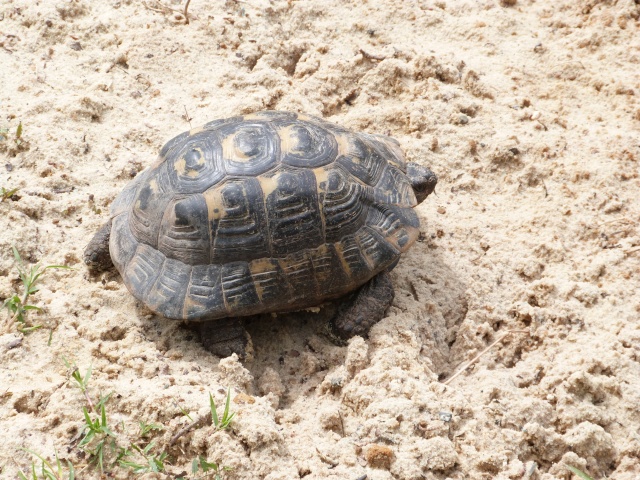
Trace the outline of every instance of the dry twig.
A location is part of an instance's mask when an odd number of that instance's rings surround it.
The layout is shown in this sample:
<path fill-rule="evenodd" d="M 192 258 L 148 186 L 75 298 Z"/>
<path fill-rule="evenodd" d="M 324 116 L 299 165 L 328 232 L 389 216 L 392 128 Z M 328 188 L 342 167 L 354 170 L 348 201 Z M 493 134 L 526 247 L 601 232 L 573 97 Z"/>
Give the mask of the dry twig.
<path fill-rule="evenodd" d="M 387 56 L 371 54 L 362 49 L 358 49 L 363 56 L 364 57 L 369 59 L 381 61 L 386 59 L 388 57 Z"/>
<path fill-rule="evenodd" d="M 148 9 L 149 10 L 154 11 L 160 13 L 168 13 L 175 10 L 161 4 L 161 8 L 156 8 L 149 5 L 145 2 L 143 1 L 142 3 L 144 7 Z"/>
<path fill-rule="evenodd" d="M 330 466 L 330 468 L 335 468 L 339 463 L 325 454 L 319 450 L 317 446 L 315 448 L 319 456 L 322 461 Z"/>
<path fill-rule="evenodd" d="M 189 5 L 191 0 L 187 0 L 185 6 L 184 10 L 185 24 L 189 24 L 188 9 Z"/>
<path fill-rule="evenodd" d="M 183 11 L 175 9 L 163 4 L 157 0 L 154 2 L 154 6 L 152 6 L 143 1 L 142 4 L 149 10 L 164 14 L 171 13 L 177 13 L 183 15 L 185 19 L 185 24 L 189 24 L 188 10 L 191 0 L 187 0 Z"/>
<path fill-rule="evenodd" d="M 528 334 L 531 332 L 524 330 L 509 330 L 481 352 L 460 369 L 456 373 L 443 383 L 447 385 L 454 379 L 476 362 L 486 353 L 496 345 L 510 335 L 514 333 L 524 333 Z"/>
<path fill-rule="evenodd" d="M 199 417 L 194 421 L 184 427 L 171 437 L 169 444 L 170 446 L 175 444 L 178 439 L 193 429 L 204 425 L 210 422 L 212 417 L 210 413 Z"/>

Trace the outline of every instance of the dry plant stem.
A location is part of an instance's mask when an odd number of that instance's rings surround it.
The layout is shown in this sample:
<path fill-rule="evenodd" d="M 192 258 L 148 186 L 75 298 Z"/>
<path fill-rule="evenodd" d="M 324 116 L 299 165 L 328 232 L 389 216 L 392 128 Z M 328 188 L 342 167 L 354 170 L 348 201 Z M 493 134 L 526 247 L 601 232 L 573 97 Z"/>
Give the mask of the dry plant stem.
<path fill-rule="evenodd" d="M 188 10 L 191 0 L 187 0 L 185 6 L 184 10 L 181 12 L 177 10 L 167 6 L 159 2 L 155 2 L 159 5 L 159 8 L 150 5 L 143 1 L 142 4 L 149 10 L 164 14 L 172 12 L 178 13 L 182 13 L 185 18 L 185 24 L 189 24 Z"/>
<path fill-rule="evenodd" d="M 160 13 L 169 13 L 173 12 L 178 13 L 182 13 L 182 12 L 162 4 L 162 3 L 156 0 L 155 4 L 156 3 L 159 7 L 153 7 L 147 4 L 146 2 L 142 2 L 145 7 L 150 10 Z"/>
<path fill-rule="evenodd" d="M 188 9 L 189 5 L 191 0 L 187 0 L 185 6 L 184 10 L 185 24 L 189 24 Z"/>
<path fill-rule="evenodd" d="M 335 468 L 339 463 L 329 457 L 318 449 L 317 445 L 315 448 L 321 460 L 325 463 L 329 465 L 333 468 Z"/>
<path fill-rule="evenodd" d="M 203 425 L 211 420 L 211 413 L 201 416 L 191 423 L 187 425 L 178 431 L 170 440 L 169 444 L 170 446 L 174 445 L 179 438 L 187 433 L 197 426 Z"/>
<path fill-rule="evenodd" d="M 640 250 L 640 246 L 636 246 L 631 248 L 630 248 L 624 251 L 626 254 L 633 253 Z"/>
<path fill-rule="evenodd" d="M 164 7 L 165 9 L 165 10 L 157 8 L 152 7 L 147 4 L 147 3 L 143 1 L 142 3 L 146 9 L 160 13 L 167 13 L 167 11 L 168 7 Z"/>
<path fill-rule="evenodd" d="M 509 330 L 481 352 L 460 369 L 451 377 L 443 383 L 447 385 L 454 379 L 458 376 L 473 364 L 478 361 L 481 357 L 496 345 L 510 335 L 514 333 L 523 333 L 528 334 L 531 332 L 524 330 Z"/>
<path fill-rule="evenodd" d="M 360 49 L 360 53 L 364 56 L 363 57 L 375 60 L 381 61 L 386 59 L 387 58 L 386 56 L 378 55 L 371 54 L 367 52 L 362 49 Z"/>
<path fill-rule="evenodd" d="M 90 408 L 94 413 L 98 414 L 98 413 L 91 399 L 86 391 L 86 389 L 83 393 L 88 403 Z"/>

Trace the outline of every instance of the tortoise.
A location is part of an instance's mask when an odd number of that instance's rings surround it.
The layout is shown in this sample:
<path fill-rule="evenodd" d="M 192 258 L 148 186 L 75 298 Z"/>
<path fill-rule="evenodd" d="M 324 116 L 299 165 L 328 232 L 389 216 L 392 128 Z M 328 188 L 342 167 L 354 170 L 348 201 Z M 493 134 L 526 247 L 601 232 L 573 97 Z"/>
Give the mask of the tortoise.
<path fill-rule="evenodd" d="M 171 319 L 184 320 L 198 330 L 205 347 L 217 355 L 244 354 L 248 340 L 241 319 L 270 312 L 297 311 L 340 298 L 340 306 L 328 329 L 336 340 L 343 341 L 355 335 L 366 335 L 371 326 L 381 319 L 393 299 L 393 287 L 387 274 L 419 236 L 419 220 L 413 208 L 435 190 L 437 176 L 427 167 L 406 162 L 398 142 L 389 136 L 357 133 L 315 117 L 288 112 L 268 111 L 217 120 L 178 135 L 163 146 L 156 162 L 128 184 L 111 205 L 110 218 L 87 245 L 83 261 L 97 272 L 115 265 L 129 291 L 155 313 Z"/>

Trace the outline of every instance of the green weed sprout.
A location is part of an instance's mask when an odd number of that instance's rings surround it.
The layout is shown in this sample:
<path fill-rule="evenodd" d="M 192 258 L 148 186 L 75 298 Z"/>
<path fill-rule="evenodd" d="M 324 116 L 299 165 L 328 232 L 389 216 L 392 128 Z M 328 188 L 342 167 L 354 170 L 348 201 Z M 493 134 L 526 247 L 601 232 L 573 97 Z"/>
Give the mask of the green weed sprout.
<path fill-rule="evenodd" d="M 94 420 L 92 420 L 86 407 L 82 407 L 85 420 L 84 435 L 83 439 L 80 441 L 79 446 L 92 455 L 96 460 L 101 472 L 103 472 L 105 448 L 105 446 L 110 446 L 112 450 L 115 450 L 115 441 L 113 440 L 116 436 L 108 426 L 105 409 L 105 404 L 110 395 L 101 399 L 98 405 L 100 413 L 99 417 Z M 99 439 L 92 450 L 87 446 L 95 439 Z M 111 438 L 111 442 L 107 441 Z"/>
<path fill-rule="evenodd" d="M 41 467 L 37 470 L 35 463 L 31 463 L 31 469 L 30 474 L 26 474 L 21 470 L 18 474 L 18 478 L 21 480 L 37 480 L 41 477 L 46 480 L 63 480 L 63 470 L 61 462 L 57 455 L 57 451 L 55 454 L 56 462 L 56 468 L 53 467 L 50 462 L 34 451 L 27 449 L 21 449 L 41 459 Z M 67 476 L 67 480 L 75 480 L 75 471 L 72 463 L 67 460 L 67 467 L 68 471 Z"/>
<path fill-rule="evenodd" d="M 212 421 L 217 430 L 223 430 L 229 427 L 236 413 L 230 413 L 230 397 L 231 399 L 230 387 L 227 392 L 225 408 L 221 420 L 218 416 L 217 410 L 212 396 L 213 395 L 209 394 L 210 406 Z"/>
<path fill-rule="evenodd" d="M 76 382 L 81 391 L 85 393 L 88 387 L 88 382 L 90 378 L 92 371 L 92 366 L 90 365 L 83 378 L 78 367 L 74 365 L 74 368 L 72 372 L 72 377 Z M 66 365 L 70 366 L 69 364 Z"/>
<path fill-rule="evenodd" d="M 152 472 L 160 472 L 164 471 L 164 462 L 167 456 L 166 451 L 159 454 L 150 452 L 155 445 L 155 441 L 151 441 L 146 447 L 142 448 L 132 443 L 130 447 L 139 453 L 144 459 L 146 463 L 142 463 L 132 460 L 126 460 L 126 457 L 132 456 L 133 452 L 128 447 L 122 449 L 118 458 L 118 464 L 123 467 L 133 469 L 133 473 L 138 474 Z"/>
<path fill-rule="evenodd" d="M 21 121 L 15 130 L 15 133 L 11 133 L 11 128 L 0 128 L 0 151 L 7 151 L 16 153 L 22 151 L 28 150 L 28 142 L 23 139 L 23 125 Z"/>
<path fill-rule="evenodd" d="M 231 392 L 229 387 L 228 389 L 226 399 L 225 408 L 221 419 L 219 416 L 212 395 L 209 393 L 210 411 L 210 415 L 211 421 L 215 428 L 215 431 L 223 430 L 229 427 L 236 413 L 230 413 L 230 408 Z M 189 432 L 194 428 L 202 426 L 209 421 L 209 415 L 198 416 L 197 419 L 181 429 L 170 439 L 169 445 L 173 445 L 180 437 Z"/>
<path fill-rule="evenodd" d="M 164 426 L 154 423 L 147 423 L 143 421 L 139 421 L 140 430 L 139 435 L 142 439 L 143 438 L 148 435 L 151 431 L 156 430 L 164 430 Z"/>
<path fill-rule="evenodd" d="M 0 202 L 2 202 L 5 200 L 10 199 L 13 195 L 17 193 L 19 189 L 17 188 L 11 189 L 7 189 L 4 187 L 0 187 Z"/>
<path fill-rule="evenodd" d="M 63 357 L 63 360 L 67 368 L 73 369 L 71 373 L 71 377 L 76 381 L 78 387 L 84 395 L 86 400 L 92 411 L 97 412 L 87 390 L 88 388 L 88 383 L 91 376 L 92 370 L 91 364 L 83 377 L 78 367 L 74 364 L 69 363 L 66 358 Z M 110 397 L 108 396 L 104 400 L 100 399 L 103 404 Z"/>
<path fill-rule="evenodd" d="M 178 403 L 175 400 L 174 403 L 185 417 L 186 417 L 191 421 L 193 422 L 193 418 L 189 415 L 189 412 Z"/>
<path fill-rule="evenodd" d="M 192 472 L 194 475 L 201 469 L 204 473 L 208 475 L 215 474 L 214 480 L 222 480 L 223 476 L 222 472 L 232 470 L 232 467 L 225 466 L 221 466 L 216 463 L 207 461 L 205 457 L 200 456 L 192 461 Z M 211 473 L 207 472 L 211 471 Z"/>
<path fill-rule="evenodd" d="M 43 267 L 39 264 L 34 265 L 27 269 L 17 249 L 14 245 L 12 248 L 20 278 L 22 282 L 24 291 L 20 297 L 17 293 L 5 300 L 4 305 L 9 310 L 9 315 L 3 329 L 5 332 L 10 330 L 12 325 L 18 321 L 18 330 L 23 333 L 28 333 L 43 327 L 40 325 L 36 325 L 28 326 L 25 317 L 28 311 L 32 310 L 41 311 L 41 308 L 27 303 L 29 296 L 37 292 L 40 289 L 36 286 L 47 269 L 70 269 L 70 267 L 62 265 L 51 265 Z"/>
<path fill-rule="evenodd" d="M 15 135 L 13 140 L 14 140 L 17 145 L 19 145 L 22 141 L 21 139 L 23 131 L 23 127 L 22 122 L 19 122 L 19 124 L 16 129 Z M 4 141 L 8 140 L 9 136 L 9 129 L 7 128 L 0 128 L 0 141 Z"/>
<path fill-rule="evenodd" d="M 216 429 L 218 431 L 226 429 L 230 426 L 232 421 L 235 416 L 235 412 L 230 414 L 230 403 L 231 395 L 230 388 L 228 388 L 225 404 L 225 407 L 221 418 L 219 417 L 215 403 L 211 393 L 209 395 L 211 416 L 212 422 Z M 192 461 L 192 472 L 194 475 L 201 469 L 206 475 L 210 475 L 214 474 L 214 480 L 222 480 L 224 471 L 232 470 L 232 467 L 222 466 L 214 462 L 209 462 L 204 456 L 200 456 Z"/>

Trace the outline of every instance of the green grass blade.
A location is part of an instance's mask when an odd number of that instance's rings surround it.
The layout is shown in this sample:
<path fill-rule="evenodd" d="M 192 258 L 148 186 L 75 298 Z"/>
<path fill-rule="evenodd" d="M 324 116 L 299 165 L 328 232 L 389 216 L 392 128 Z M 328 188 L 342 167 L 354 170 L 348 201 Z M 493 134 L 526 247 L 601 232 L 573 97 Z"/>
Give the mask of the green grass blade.
<path fill-rule="evenodd" d="M 83 384 L 85 388 L 86 388 L 92 372 L 92 364 L 90 364 L 83 380 Z"/>
<path fill-rule="evenodd" d="M 101 396 L 98 402 L 97 407 L 98 408 L 102 408 L 110 398 L 111 396 L 114 392 L 112 392 L 105 396 Z"/>
<path fill-rule="evenodd" d="M 29 310 L 33 310 L 42 311 L 42 308 L 32 305 L 25 305 L 22 307 L 24 311 Z"/>
<path fill-rule="evenodd" d="M 90 417 L 86 408 L 87 407 L 83 407 L 83 411 L 84 417 L 88 426 L 93 426 L 93 423 Z"/>
<path fill-rule="evenodd" d="M 57 454 L 57 449 L 54 449 L 56 462 L 58 474 L 58 476 L 60 476 L 62 472 L 62 469 L 60 460 Z"/>
<path fill-rule="evenodd" d="M 575 467 L 567 465 L 565 465 L 565 469 L 566 468 L 574 474 L 584 480 L 593 480 L 593 478 L 588 475 Z"/>
<path fill-rule="evenodd" d="M 231 423 L 236 414 L 234 411 L 228 418 L 226 424 L 227 428 Z"/>
<path fill-rule="evenodd" d="M 79 444 L 80 447 L 84 447 L 84 446 L 89 444 L 95 435 L 95 434 L 94 430 L 90 430 L 81 441 Z"/>
<path fill-rule="evenodd" d="M 35 326 L 27 327 L 23 327 L 25 328 L 19 327 L 18 329 L 20 332 L 25 333 L 30 333 L 32 332 L 40 329 L 43 328 L 43 325 L 33 325 Z M 21 322 L 23 321 L 19 319 L 17 319 Z"/>
<path fill-rule="evenodd" d="M 209 396 L 210 398 L 210 407 L 212 418 L 213 423 L 216 428 L 219 424 L 219 420 L 216 408 L 215 403 L 211 394 L 210 392 Z"/>
<path fill-rule="evenodd" d="M 146 456 L 149 452 L 155 445 L 155 441 L 151 441 L 143 450 L 143 454 Z"/>
<path fill-rule="evenodd" d="M 103 440 L 98 444 L 97 448 L 97 452 L 98 464 L 101 472 L 105 471 L 104 470 L 103 467 L 103 463 L 104 457 L 103 459 L 104 449 L 104 440 Z"/>
<path fill-rule="evenodd" d="M 230 402 L 230 387 L 229 387 L 227 392 L 225 408 L 223 415 L 223 423 L 224 423 L 228 424 L 230 420 L 229 416 Z"/>
<path fill-rule="evenodd" d="M 36 452 L 32 450 L 24 448 L 21 449 L 24 451 L 30 453 L 35 456 L 42 461 L 43 466 L 44 468 L 45 464 L 50 468 L 51 468 L 51 466 L 46 459 L 45 459 L 40 455 Z"/>
<path fill-rule="evenodd" d="M 73 270 L 73 267 L 72 267 L 65 265 L 49 265 L 45 267 L 44 266 L 43 270 L 50 269 L 64 269 Z"/>
<path fill-rule="evenodd" d="M 189 414 L 181 405 L 174 401 L 174 404 L 180 409 L 181 413 L 185 416 L 192 422 L 193 422 L 193 420 L 191 416 Z"/>

